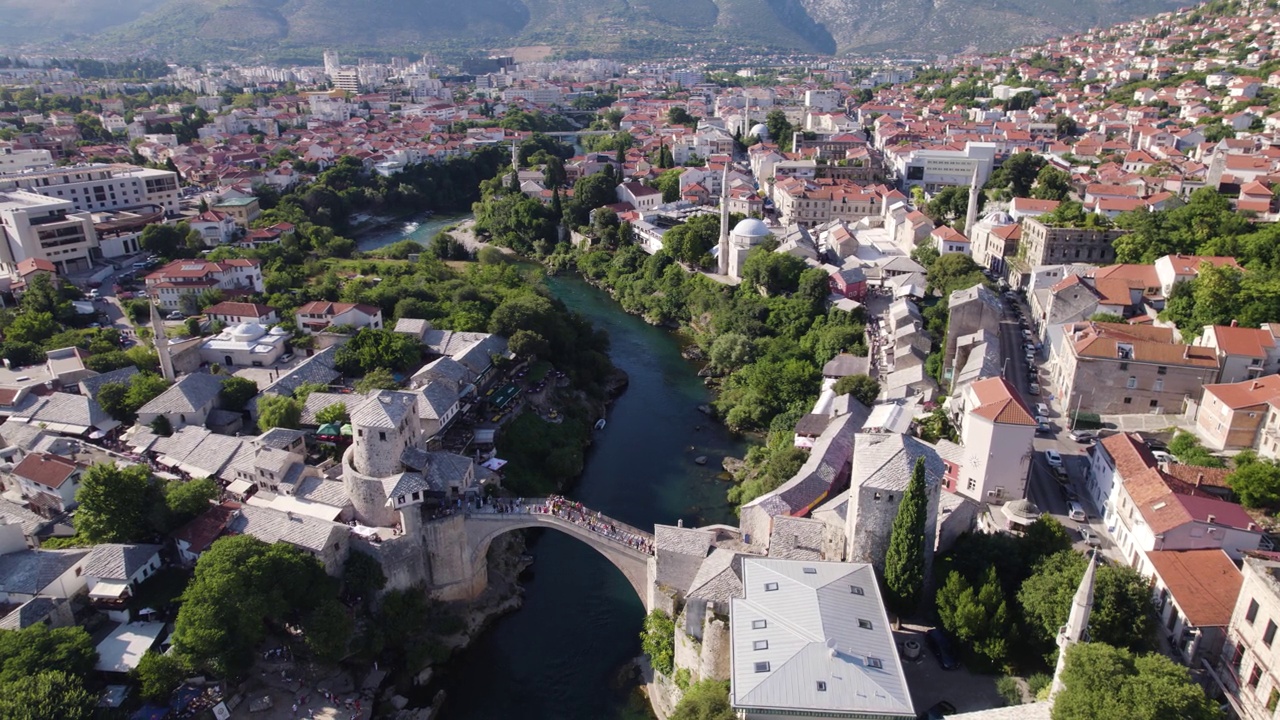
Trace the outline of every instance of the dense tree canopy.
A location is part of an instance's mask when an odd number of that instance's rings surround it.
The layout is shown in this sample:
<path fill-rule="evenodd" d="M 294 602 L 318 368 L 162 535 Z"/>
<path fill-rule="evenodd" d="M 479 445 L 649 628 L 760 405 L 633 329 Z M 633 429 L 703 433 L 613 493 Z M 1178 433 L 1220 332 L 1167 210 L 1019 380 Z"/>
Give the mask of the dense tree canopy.
<path fill-rule="evenodd" d="M 359 377 L 378 369 L 394 371 L 404 371 L 415 367 L 421 358 L 421 346 L 414 337 L 384 329 L 361 328 L 351 340 L 339 347 L 334 357 L 335 367 L 349 377 Z"/>
<path fill-rule="evenodd" d="M 864 374 L 856 374 L 841 378 L 834 384 L 833 391 L 838 395 L 849 394 L 864 405 L 871 408 L 880 392 L 880 383 L 873 378 Z"/>
<path fill-rule="evenodd" d="M 1094 601 L 1089 624 L 1090 637 L 1094 640 L 1138 651 L 1149 649 L 1153 642 L 1155 630 L 1149 583 L 1135 570 L 1127 566 L 1104 564 L 1096 570 Z M 1071 551 L 1063 551 L 1042 560 L 1033 575 L 1024 582 L 1018 594 L 1019 602 L 1028 621 L 1046 643 L 1052 640 L 1068 618 L 1071 604 L 1089 561 L 1084 555 Z"/>
<path fill-rule="evenodd" d="M 296 429 L 300 426 L 303 406 L 301 401 L 291 397 L 275 395 L 266 395 L 258 400 L 258 419 L 257 423 L 260 430 L 264 432 L 269 429 L 279 427 L 291 429 Z"/>
<path fill-rule="evenodd" d="M 916 610 L 923 589 L 925 576 L 924 527 L 927 513 L 925 460 L 917 457 L 908 486 L 899 506 L 893 522 L 888 549 L 885 558 L 884 580 L 887 604 L 898 614 L 910 614 Z"/>
<path fill-rule="evenodd" d="M 119 543 L 134 542 L 145 538 L 153 529 L 147 509 L 157 504 L 158 487 L 153 483 L 148 467 L 144 465 L 118 466 L 112 463 L 95 463 L 83 473 L 76 499 L 79 504 L 74 520 L 77 536 L 89 543 Z"/>
<path fill-rule="evenodd" d="M 1052 720 L 1161 720 L 1165 718 L 1179 718 L 1183 720 L 1218 720 L 1221 716 L 1216 707 L 1190 678 L 1186 669 L 1166 657 L 1154 653 L 1139 655 L 1098 642 L 1076 644 L 1068 649 L 1063 676 L 1064 689 L 1056 696 L 1052 712 Z"/>
<path fill-rule="evenodd" d="M 693 684 L 686 690 L 670 716 L 670 720 L 735 720 L 737 715 L 729 701 L 729 688 L 727 682 L 708 679 Z"/>

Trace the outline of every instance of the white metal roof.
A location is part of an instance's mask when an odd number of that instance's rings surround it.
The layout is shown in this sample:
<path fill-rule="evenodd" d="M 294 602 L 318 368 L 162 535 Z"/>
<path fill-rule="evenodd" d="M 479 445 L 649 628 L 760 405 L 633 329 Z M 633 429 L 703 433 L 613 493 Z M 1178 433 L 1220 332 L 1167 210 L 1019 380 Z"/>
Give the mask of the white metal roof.
<path fill-rule="evenodd" d="M 743 561 L 744 597 L 731 601 L 732 673 L 732 701 L 735 708 L 840 713 L 873 713 L 878 716 L 915 717 L 914 709 L 872 567 L 868 564 L 749 558 Z"/>

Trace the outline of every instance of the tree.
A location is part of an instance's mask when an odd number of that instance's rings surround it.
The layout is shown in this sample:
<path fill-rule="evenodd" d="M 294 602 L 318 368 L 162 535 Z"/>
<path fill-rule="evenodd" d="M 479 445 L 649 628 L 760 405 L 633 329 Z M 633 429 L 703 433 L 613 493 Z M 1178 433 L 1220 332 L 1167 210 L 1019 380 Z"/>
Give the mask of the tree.
<path fill-rule="evenodd" d="M 221 489 L 217 482 L 207 477 L 188 481 L 170 482 L 165 489 L 165 503 L 171 516 L 171 524 L 176 527 L 182 525 L 208 510 L 211 503 L 221 495 Z"/>
<path fill-rule="evenodd" d="M 940 257 L 929 267 L 928 278 L 929 286 L 938 292 L 945 298 L 956 290 L 965 289 L 988 282 L 982 272 L 982 268 L 970 256 L 960 253 L 949 253 Z"/>
<path fill-rule="evenodd" d="M 706 679 L 689 686 L 670 716 L 670 720 L 734 720 L 737 716 L 729 701 L 729 687 L 727 682 L 710 679 Z"/>
<path fill-rule="evenodd" d="M 134 422 L 138 410 L 148 402 L 169 387 L 169 383 L 160 376 L 149 372 L 142 372 L 130 377 L 127 383 L 105 383 L 99 390 L 97 400 L 104 411 L 121 422 L 130 424 Z"/>
<path fill-rule="evenodd" d="M 346 657 L 354 627 L 353 620 L 341 603 L 334 597 L 328 597 L 311 612 L 307 619 L 307 629 L 304 636 L 308 648 L 323 662 L 333 663 Z"/>
<path fill-rule="evenodd" d="M 668 122 L 673 125 L 681 125 L 689 127 L 697 127 L 698 119 L 690 114 L 684 107 L 676 106 L 672 106 L 668 112 Z"/>
<path fill-rule="evenodd" d="M 24 312 L 17 315 L 4 331 L 6 340 L 14 342 L 39 344 L 44 340 L 56 334 L 62 329 L 51 313 L 45 312 Z"/>
<path fill-rule="evenodd" d="M 33 676 L 45 670 L 56 669 L 77 678 L 87 676 L 93 672 L 98 655 L 90 636 L 79 626 L 51 629 L 42 623 L 16 631 L 0 631 L 0 685 L 6 688 L 21 679 Z M 0 692 L 0 697 L 6 696 L 8 692 Z M 0 717 L 10 717 L 1 712 Z"/>
<path fill-rule="evenodd" d="M 272 428 L 280 427 L 297 430 L 301 423 L 302 407 L 302 401 L 290 397 L 275 395 L 267 395 L 258 401 L 258 428 L 264 432 Z"/>
<path fill-rule="evenodd" d="M 655 610 L 646 616 L 644 623 L 644 629 L 641 635 L 643 652 L 649 656 L 651 665 L 657 672 L 670 677 L 674 670 L 674 660 L 675 624 L 669 615 L 661 610 Z"/>
<path fill-rule="evenodd" d="M 336 402 L 324 408 L 316 413 L 316 420 L 319 424 L 344 423 L 349 420 L 349 414 L 346 404 L 342 402 Z"/>
<path fill-rule="evenodd" d="M 1071 178 L 1067 173 L 1047 164 L 1039 172 L 1036 177 L 1035 184 L 1031 192 L 1031 197 L 1035 199 L 1061 201 L 1067 200 L 1071 189 Z"/>
<path fill-rule="evenodd" d="M 691 218 L 682 224 L 668 230 L 663 237 L 664 250 L 677 260 L 700 267 L 710 263 L 710 251 L 719 240 L 719 219 L 713 215 L 701 215 Z"/>
<path fill-rule="evenodd" d="M 887 603 L 900 615 L 908 615 L 914 612 L 923 589 L 925 552 L 924 543 L 924 529 L 926 517 L 925 463 L 923 458 L 917 458 L 909 483 L 893 522 L 889 545 L 885 558 L 884 579 Z"/>
<path fill-rule="evenodd" d="M 838 395 L 851 394 L 857 400 L 867 407 L 873 406 L 880 391 L 880 383 L 866 374 L 856 374 L 841 378 L 834 383 L 833 391 Z"/>
<path fill-rule="evenodd" d="M 360 393 L 369 393 L 376 390 L 395 390 L 399 388 L 399 384 L 392 373 L 387 369 L 379 367 L 368 371 L 364 377 L 357 381 L 355 385 L 356 391 Z"/>
<path fill-rule="evenodd" d="M 184 255 L 186 250 L 185 243 L 190 228 L 184 223 L 180 223 L 176 225 L 160 224 L 152 224 L 145 227 L 139 239 L 140 246 L 145 250 L 163 258 L 170 259 Z"/>
<path fill-rule="evenodd" d="M 1194 434 L 1178 430 L 1169 444 L 1169 452 L 1175 456 L 1182 464 L 1189 465 L 1220 468 L 1226 466 L 1222 460 L 1210 454 L 1200 443 Z"/>
<path fill-rule="evenodd" d="M 804 262 L 798 257 L 785 253 L 775 252 L 765 247 L 757 247 L 749 252 L 743 264 L 741 272 L 743 283 L 750 287 L 758 288 L 769 295 L 793 293 L 797 290 L 801 273 L 806 269 Z"/>
<path fill-rule="evenodd" d="M 1052 714 L 1053 720 L 1158 720 L 1164 718 L 1178 718 L 1182 720 L 1219 720 L 1221 714 L 1196 683 L 1192 681 L 1185 668 L 1158 654 L 1136 655 L 1129 651 L 1098 642 L 1075 644 L 1068 649 L 1062 677 L 1064 688 L 1055 698 Z"/>
<path fill-rule="evenodd" d="M 75 311 L 69 300 L 64 297 L 60 288 L 55 285 L 50 274 L 41 272 L 32 276 L 19 302 L 19 308 L 26 313 L 48 313 L 58 322 L 67 322 L 75 315 Z"/>
<path fill-rule="evenodd" d="M 766 114 L 765 124 L 768 130 L 770 139 L 783 151 L 791 150 L 791 144 L 793 139 L 794 127 L 782 110 L 775 109 Z"/>
<path fill-rule="evenodd" d="M 730 372 L 738 369 L 752 362 L 755 352 L 754 343 L 750 338 L 740 333 L 728 332 L 719 335 L 712 343 L 708 353 L 711 365 L 717 370 L 724 372 Z"/>
<path fill-rule="evenodd" d="M 1005 161 L 997 172 L 1006 183 L 1012 197 L 1026 197 L 1031 190 L 1033 183 L 1038 180 L 1038 174 L 1045 165 L 1046 161 L 1042 156 L 1029 152 L 1020 152 L 1014 154 Z M 998 182 L 993 176 L 992 183 Z"/>
<path fill-rule="evenodd" d="M 174 648 L 191 661 L 195 670 L 207 669 L 232 678 L 238 677 L 252 665 L 254 651 L 264 639 L 269 625 L 289 622 L 302 625 L 304 636 L 316 630 L 313 621 L 326 622 L 332 618 L 312 616 L 316 609 L 336 596 L 334 581 L 326 575 L 320 561 L 292 546 L 282 543 L 268 544 L 248 535 L 221 537 L 199 559 L 191 582 L 183 593 L 173 635 Z"/>
<path fill-rule="evenodd" d="M 189 670 L 179 655 L 175 653 L 163 654 L 148 650 L 140 659 L 137 666 L 132 672 L 133 679 L 139 684 L 141 695 L 148 700 L 165 703 L 171 694 L 187 676 Z"/>
<path fill-rule="evenodd" d="M 246 378 L 233 376 L 224 380 L 219 394 L 219 400 L 222 408 L 233 411 L 242 412 L 250 400 L 258 394 L 259 388 L 255 382 Z"/>
<path fill-rule="evenodd" d="M 1249 462 L 1242 462 L 1238 456 L 1236 460 L 1237 467 L 1226 479 L 1244 507 L 1273 509 L 1280 508 L 1280 467 L 1269 461 L 1254 459 Z"/>
<path fill-rule="evenodd" d="M 663 193 L 663 203 L 675 202 L 680 199 L 680 176 L 685 171 L 684 168 L 671 168 L 663 171 L 658 177 L 655 183 L 655 187 Z"/>
<path fill-rule="evenodd" d="M 61 669 L 46 669 L 5 684 L 0 692 L 0 716 L 8 720 L 88 720 L 94 716 L 96 697 L 85 689 L 80 678 Z"/>
<path fill-rule="evenodd" d="M 79 504 L 74 520 L 77 535 L 91 544 L 135 542 L 148 534 L 147 510 L 153 502 L 153 484 L 148 468 L 144 465 L 131 465 L 120 467 L 110 463 L 95 463 L 84 472 L 75 498 Z"/>
<path fill-rule="evenodd" d="M 1107 323 L 1123 323 L 1125 322 L 1124 318 L 1113 313 L 1100 312 L 1092 314 L 1089 318 L 1090 322 Z"/>
<path fill-rule="evenodd" d="M 166 415 L 157 415 L 151 422 L 149 426 L 153 433 L 158 436 L 165 437 L 170 437 L 174 430 L 171 422 Z"/>
<path fill-rule="evenodd" d="M 537 332 L 521 329 L 512 334 L 508 342 L 509 351 L 522 358 L 537 358 L 546 356 L 549 351 L 549 343 Z"/>
<path fill-rule="evenodd" d="M 1089 627 L 1092 640 L 1137 650 L 1148 649 L 1154 635 L 1154 620 L 1151 609 L 1149 585 L 1141 575 L 1127 566 L 1102 565 L 1096 570 L 1094 598 Z M 1058 630 L 1067 620 L 1072 602 L 1090 559 L 1068 549 L 1048 557 L 1038 565 L 1033 575 L 1024 582 L 1018 593 L 1018 599 L 1029 625 L 1046 645 L 1055 638 Z"/>
<path fill-rule="evenodd" d="M 364 606 L 368 607 L 374 598 L 386 585 L 387 579 L 379 562 L 365 553 L 353 551 L 349 552 L 343 566 L 342 580 L 342 593 L 345 598 L 352 600 L 359 599 Z"/>
<path fill-rule="evenodd" d="M 1003 589 L 994 566 L 989 565 L 979 587 L 972 587 L 959 572 L 951 571 L 937 597 L 937 609 L 942 626 L 961 641 L 961 646 L 978 659 L 981 664 L 990 669 L 997 669 L 1005 662 L 1009 649 L 1007 640 L 1009 615 Z"/>
<path fill-rule="evenodd" d="M 382 329 L 362 328 L 350 341 L 340 346 L 334 357 L 335 367 L 349 377 L 365 375 L 377 369 L 388 371 L 404 371 L 415 365 L 421 359 L 421 346 L 415 338 L 404 334 Z"/>

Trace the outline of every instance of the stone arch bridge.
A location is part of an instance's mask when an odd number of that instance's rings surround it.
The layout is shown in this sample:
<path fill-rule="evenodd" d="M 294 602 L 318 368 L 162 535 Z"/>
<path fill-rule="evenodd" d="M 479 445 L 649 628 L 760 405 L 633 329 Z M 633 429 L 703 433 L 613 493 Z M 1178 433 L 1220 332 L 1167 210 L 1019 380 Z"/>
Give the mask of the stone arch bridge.
<path fill-rule="evenodd" d="M 525 528 L 546 527 L 567 534 L 590 546 L 621 571 L 633 588 L 647 611 L 651 605 L 650 589 L 654 555 L 654 534 L 624 524 L 568 500 L 528 499 L 502 513 L 494 505 L 477 508 L 473 505 L 450 517 L 427 523 L 425 530 L 433 584 L 442 598 L 460 599 L 477 596 L 487 584 L 487 553 L 492 541 L 504 533 Z M 435 530 L 452 527 L 448 537 L 432 537 Z"/>

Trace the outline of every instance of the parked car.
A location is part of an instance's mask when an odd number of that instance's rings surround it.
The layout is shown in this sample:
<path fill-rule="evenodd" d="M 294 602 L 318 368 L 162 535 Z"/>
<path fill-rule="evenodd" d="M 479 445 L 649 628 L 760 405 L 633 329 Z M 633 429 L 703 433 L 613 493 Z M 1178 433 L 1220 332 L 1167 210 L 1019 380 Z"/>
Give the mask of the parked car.
<path fill-rule="evenodd" d="M 955 706 L 946 701 L 940 701 L 918 716 L 918 720 L 941 720 L 948 715 L 954 714 L 956 710 Z"/>
<path fill-rule="evenodd" d="M 1047 421 L 1038 421 L 1036 428 L 1036 433 L 1041 434 L 1052 434 L 1052 428 Z"/>
<path fill-rule="evenodd" d="M 294 358 L 294 353 L 285 353 L 278 359 L 282 362 L 291 362 Z"/>
<path fill-rule="evenodd" d="M 1079 522 L 1087 522 L 1087 516 L 1082 505 L 1077 501 L 1068 502 L 1068 509 L 1067 516 L 1072 520 Z"/>
<path fill-rule="evenodd" d="M 1043 403 L 1037 403 L 1035 407 L 1035 414 L 1039 416 L 1049 416 L 1050 412 L 1048 406 Z"/>
<path fill-rule="evenodd" d="M 1064 501 L 1070 502 L 1078 500 L 1078 493 L 1068 484 L 1060 482 L 1059 487 L 1063 497 Z"/>
<path fill-rule="evenodd" d="M 1040 392 L 1040 385 L 1036 382 L 1030 382 L 1028 386 L 1029 395 L 1038 396 Z"/>
<path fill-rule="evenodd" d="M 1152 455 L 1159 463 L 1170 464 L 1177 464 L 1177 458 L 1163 450 L 1153 450 Z"/>
<path fill-rule="evenodd" d="M 179 311 L 173 311 L 166 316 L 165 315 L 165 319 L 170 320 L 183 320 L 185 316 Z"/>
<path fill-rule="evenodd" d="M 937 657 L 943 670 L 951 670 L 959 667 L 957 656 L 949 639 L 943 630 L 939 628 L 934 628 L 926 631 L 926 639 L 931 649 Z"/>
<path fill-rule="evenodd" d="M 1093 432 L 1080 430 L 1071 430 L 1068 435 L 1071 439 L 1077 442 L 1084 443 L 1089 443 L 1095 441 L 1097 438 L 1097 434 Z"/>
<path fill-rule="evenodd" d="M 1058 451 L 1053 449 L 1048 449 L 1044 451 L 1046 462 L 1052 467 L 1063 467 L 1063 462 L 1062 457 Z"/>

